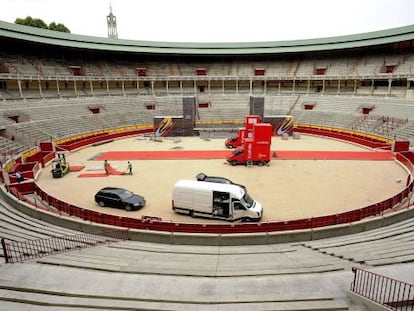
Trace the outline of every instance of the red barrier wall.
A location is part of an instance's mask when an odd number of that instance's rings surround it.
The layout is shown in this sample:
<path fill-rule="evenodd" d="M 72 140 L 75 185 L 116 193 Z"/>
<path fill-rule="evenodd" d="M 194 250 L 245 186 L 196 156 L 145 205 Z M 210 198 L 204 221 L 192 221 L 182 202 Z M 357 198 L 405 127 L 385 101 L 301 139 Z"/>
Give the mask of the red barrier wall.
<path fill-rule="evenodd" d="M 118 138 L 131 135 L 144 134 L 148 133 L 152 133 L 154 131 L 151 129 L 148 129 L 144 130 L 137 130 L 121 132 L 113 133 L 106 133 L 95 135 L 91 137 L 85 137 L 87 138 L 68 142 L 69 143 L 59 144 L 56 149 L 61 151 L 66 150 L 70 151 L 81 147 L 104 141 Z"/>
<path fill-rule="evenodd" d="M 25 161 L 28 162 L 42 162 L 42 156 L 43 158 L 42 152 L 38 152 L 32 155 L 27 157 Z"/>
<path fill-rule="evenodd" d="M 29 194 L 35 192 L 36 188 L 36 186 L 34 182 L 32 181 L 28 182 L 24 182 L 13 184 L 10 188 L 10 189 L 14 189 L 13 192 L 15 194 L 18 192 L 23 195 L 25 194 Z M 19 197 L 20 199 L 22 198 L 20 197 Z"/>
<path fill-rule="evenodd" d="M 40 148 L 42 152 L 47 153 L 53 152 L 54 150 L 53 142 L 49 141 L 51 142 L 40 142 Z"/>
<path fill-rule="evenodd" d="M 294 131 L 296 132 L 309 134 L 316 135 L 333 138 L 355 143 L 372 148 L 381 148 L 387 150 L 391 150 L 391 145 L 379 140 L 371 139 L 358 135 L 358 133 L 354 133 L 353 135 L 348 134 L 337 131 L 329 131 L 321 129 L 306 127 L 297 127 Z"/>
<path fill-rule="evenodd" d="M 54 159 L 55 159 L 56 155 L 55 152 L 50 152 L 52 153 L 48 153 L 44 155 L 43 154 L 42 161 L 42 167 L 45 167 L 48 163 Z"/>

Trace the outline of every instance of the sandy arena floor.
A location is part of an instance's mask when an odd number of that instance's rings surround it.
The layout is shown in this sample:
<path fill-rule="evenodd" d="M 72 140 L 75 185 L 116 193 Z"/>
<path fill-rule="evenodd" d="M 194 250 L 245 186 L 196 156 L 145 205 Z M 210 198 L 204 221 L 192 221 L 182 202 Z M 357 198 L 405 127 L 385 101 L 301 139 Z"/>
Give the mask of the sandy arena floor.
<path fill-rule="evenodd" d="M 193 179 L 200 171 L 212 176 L 223 176 L 246 186 L 250 195 L 264 205 L 264 216 L 262 221 L 273 221 L 312 217 L 337 213 L 363 207 L 390 197 L 404 189 L 408 173 L 397 161 L 318 160 L 272 160 L 269 166 L 259 167 L 233 166 L 226 164 L 226 160 L 131 160 L 134 168 L 134 175 L 82 178 L 77 177 L 80 173 L 93 172 L 87 169 L 103 169 L 103 162 L 88 160 L 97 154 L 108 151 L 143 150 L 204 150 L 211 149 L 218 150 L 225 149 L 223 139 L 204 139 L 196 137 L 174 138 L 164 138 L 162 142 L 156 142 L 147 138 L 136 136 L 97 146 L 84 148 L 67 155 L 67 159 L 70 165 L 86 165 L 82 172 L 71 172 L 62 179 L 53 179 L 48 165 L 39 175 L 38 183 L 43 190 L 52 195 L 77 206 L 106 213 L 139 218 L 143 215 L 159 216 L 165 221 L 188 222 L 221 222 L 217 220 L 197 219 L 174 213 L 171 208 L 171 195 L 174 183 L 180 179 Z M 123 187 L 145 196 L 147 203 L 142 210 L 131 212 L 109 208 L 101 208 L 94 201 L 94 194 L 103 186 L 116 186 Z M 334 140 L 305 135 L 301 135 L 299 139 L 284 140 L 279 137 L 273 137 L 272 150 L 335 150 L 356 151 L 367 150 L 359 146 Z M 111 165 L 120 170 L 126 170 L 126 161 L 110 161 Z"/>

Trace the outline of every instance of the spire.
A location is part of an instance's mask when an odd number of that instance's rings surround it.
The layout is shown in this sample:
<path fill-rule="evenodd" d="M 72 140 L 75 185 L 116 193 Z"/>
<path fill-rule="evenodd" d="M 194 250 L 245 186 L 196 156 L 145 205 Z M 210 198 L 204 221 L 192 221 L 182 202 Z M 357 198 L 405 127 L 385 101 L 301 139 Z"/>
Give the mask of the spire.
<path fill-rule="evenodd" d="M 110 3 L 110 12 L 108 16 L 107 17 L 108 35 L 108 38 L 113 38 L 117 39 L 118 38 L 116 22 L 116 17 L 113 15 L 112 10 L 111 1 Z"/>

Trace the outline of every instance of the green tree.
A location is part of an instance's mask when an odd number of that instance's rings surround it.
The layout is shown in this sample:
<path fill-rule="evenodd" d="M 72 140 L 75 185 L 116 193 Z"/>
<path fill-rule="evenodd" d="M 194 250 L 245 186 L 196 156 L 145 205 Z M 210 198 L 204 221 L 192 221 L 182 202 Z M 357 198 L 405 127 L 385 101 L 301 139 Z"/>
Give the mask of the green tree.
<path fill-rule="evenodd" d="M 64 25 L 60 23 L 56 24 L 57 23 L 53 22 L 49 24 L 49 30 L 52 30 L 62 32 L 70 33 L 70 30 Z"/>
<path fill-rule="evenodd" d="M 27 16 L 25 19 L 19 18 L 16 19 L 15 22 L 17 24 L 29 26 L 34 27 L 56 31 L 70 33 L 70 30 L 64 25 L 60 23 L 56 24 L 55 22 L 50 23 L 49 26 L 41 19 L 35 18 L 30 17 L 32 16 Z"/>

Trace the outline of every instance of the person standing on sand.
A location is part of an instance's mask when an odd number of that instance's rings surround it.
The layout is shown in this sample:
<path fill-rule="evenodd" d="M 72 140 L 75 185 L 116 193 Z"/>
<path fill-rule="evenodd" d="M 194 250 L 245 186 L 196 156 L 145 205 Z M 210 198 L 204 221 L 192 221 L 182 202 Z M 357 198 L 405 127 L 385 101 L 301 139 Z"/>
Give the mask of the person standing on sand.
<path fill-rule="evenodd" d="M 130 161 L 128 161 L 127 164 L 127 170 L 129 175 L 130 175 L 134 174 L 132 172 L 132 165 Z"/>
<path fill-rule="evenodd" d="M 109 174 L 108 168 L 109 164 L 107 160 L 104 160 L 104 165 L 105 173 L 108 174 Z"/>

